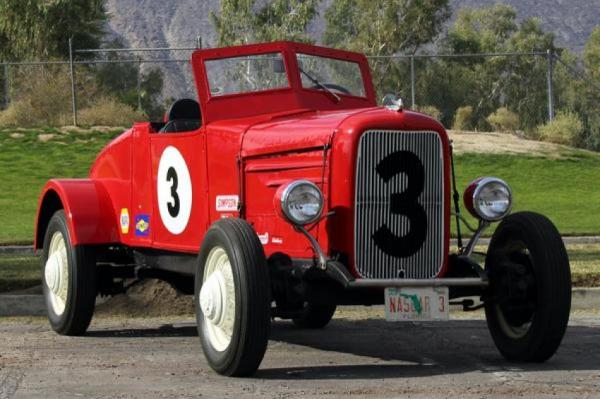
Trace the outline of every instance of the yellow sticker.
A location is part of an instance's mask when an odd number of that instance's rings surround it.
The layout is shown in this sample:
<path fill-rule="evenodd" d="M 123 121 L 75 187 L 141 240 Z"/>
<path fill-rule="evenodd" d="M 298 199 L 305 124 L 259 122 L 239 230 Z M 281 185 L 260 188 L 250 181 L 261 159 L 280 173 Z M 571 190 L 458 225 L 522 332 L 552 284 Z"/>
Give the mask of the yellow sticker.
<path fill-rule="evenodd" d="M 130 220 L 129 213 L 127 208 L 123 208 L 121 211 L 120 218 L 120 225 L 122 234 L 128 234 L 129 230 Z"/>

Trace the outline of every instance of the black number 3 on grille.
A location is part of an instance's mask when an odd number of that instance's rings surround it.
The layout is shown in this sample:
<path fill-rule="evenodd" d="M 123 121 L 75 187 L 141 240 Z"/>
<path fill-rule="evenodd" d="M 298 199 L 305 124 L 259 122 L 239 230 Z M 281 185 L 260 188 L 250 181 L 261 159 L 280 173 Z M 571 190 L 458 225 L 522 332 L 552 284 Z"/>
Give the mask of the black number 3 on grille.
<path fill-rule="evenodd" d="M 407 151 L 400 151 L 389 154 L 376 165 L 377 174 L 387 183 L 398 174 L 402 173 L 406 174 L 406 189 L 401 192 L 392 193 L 390 200 L 390 211 L 398 217 L 403 216 L 409 219 L 410 231 L 405 235 L 400 237 L 393 233 L 385 223 L 374 233 L 373 238 L 376 245 L 387 255 L 399 258 L 404 258 L 412 256 L 421 248 L 427 237 L 427 214 L 418 201 L 419 197 L 424 190 L 425 171 L 422 163 L 414 153 Z"/>

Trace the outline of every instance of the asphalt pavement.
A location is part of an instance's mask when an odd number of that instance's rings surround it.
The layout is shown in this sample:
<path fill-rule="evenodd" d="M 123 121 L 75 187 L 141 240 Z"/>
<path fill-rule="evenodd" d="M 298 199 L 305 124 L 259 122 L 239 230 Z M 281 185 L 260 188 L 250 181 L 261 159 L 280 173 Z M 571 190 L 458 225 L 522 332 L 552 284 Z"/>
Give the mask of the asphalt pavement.
<path fill-rule="evenodd" d="M 87 337 L 62 337 L 51 332 L 45 320 L 40 318 L 0 319 L 0 398 L 69 398 L 73 397 L 114 398 L 152 398 L 175 397 L 238 398 L 492 398 L 502 397 L 545 398 L 600 398 L 600 313 L 574 313 L 563 344 L 552 360 L 542 364 L 515 364 L 504 361 L 494 346 L 481 313 L 466 314 L 472 318 L 440 323 L 388 323 L 381 319 L 382 308 L 375 307 L 344 310 L 323 330 L 300 330 L 288 322 L 274 322 L 267 353 L 259 371 L 253 378 L 227 378 L 216 375 L 208 366 L 201 352 L 193 319 L 137 319 L 95 318 Z"/>

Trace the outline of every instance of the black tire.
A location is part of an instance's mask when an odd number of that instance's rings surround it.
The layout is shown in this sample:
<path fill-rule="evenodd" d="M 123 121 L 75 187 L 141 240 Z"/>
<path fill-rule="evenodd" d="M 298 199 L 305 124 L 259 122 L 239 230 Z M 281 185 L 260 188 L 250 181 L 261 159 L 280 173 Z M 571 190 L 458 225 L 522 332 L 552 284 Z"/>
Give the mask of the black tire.
<path fill-rule="evenodd" d="M 264 356 L 267 347 L 270 330 L 270 314 L 271 302 L 269 272 L 263 248 L 254 230 L 248 223 L 241 219 L 227 218 L 215 222 L 207 232 L 199 256 L 195 279 L 195 302 L 197 326 L 202 348 L 208 363 L 217 373 L 228 376 L 251 376 L 258 368 Z M 204 282 L 204 273 L 211 250 L 223 248 L 229 261 L 233 278 L 235 297 L 235 315 L 231 337 L 227 347 L 219 351 L 211 342 L 208 331 L 211 327 L 200 306 L 200 291 Z"/>
<path fill-rule="evenodd" d="M 55 213 L 50 220 L 44 238 L 43 252 L 41 258 L 43 294 L 45 299 L 50 324 L 53 330 L 59 334 L 71 336 L 83 335 L 89 326 L 93 316 L 97 291 L 97 280 L 96 261 L 94 252 L 91 248 L 84 246 L 72 246 L 70 236 L 64 211 L 60 210 Z M 56 313 L 51 303 L 51 292 L 46 279 L 45 267 L 49 256 L 49 248 L 52 238 L 58 234 L 62 235 L 66 249 L 68 276 L 66 300 L 63 312 Z"/>
<path fill-rule="evenodd" d="M 336 305 L 317 305 L 306 303 L 305 302 L 301 317 L 293 318 L 293 323 L 298 327 L 310 329 L 317 329 L 324 328 L 331 320 L 336 310 Z"/>
<path fill-rule="evenodd" d="M 561 236 L 550 220 L 539 214 L 528 212 L 521 212 L 510 215 L 501 222 L 491 240 L 485 264 L 490 278 L 490 288 L 486 302 L 485 309 L 487 324 L 496 346 L 507 360 L 518 362 L 543 362 L 552 357 L 560 345 L 568 324 L 571 301 L 571 277 L 568 257 Z"/>

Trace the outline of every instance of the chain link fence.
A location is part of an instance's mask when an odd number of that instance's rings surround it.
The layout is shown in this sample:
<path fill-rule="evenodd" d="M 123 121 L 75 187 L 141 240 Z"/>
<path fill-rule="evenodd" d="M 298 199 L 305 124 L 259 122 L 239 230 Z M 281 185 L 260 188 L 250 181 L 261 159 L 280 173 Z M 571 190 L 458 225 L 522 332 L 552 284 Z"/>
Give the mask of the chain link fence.
<path fill-rule="evenodd" d="M 595 132 L 594 110 L 574 97 L 583 90 L 596 97 L 600 90 L 585 74 L 578 60 L 564 61 L 559 54 L 548 52 L 523 53 L 447 54 L 377 57 L 368 57 L 379 99 L 386 93 L 400 94 L 407 107 L 419 110 L 436 117 L 448 128 L 456 127 L 465 130 L 502 130 L 504 124 L 515 130 L 530 131 L 554 118 L 557 111 L 568 110 L 577 112 L 586 128 L 588 142 L 593 135 L 600 136 L 600 132 Z M 127 105 L 132 117 L 158 120 L 171 102 L 179 98 L 197 98 L 196 89 L 190 64 L 190 56 L 197 46 L 175 48 L 113 49 L 88 49 L 72 50 L 69 61 L 9 63 L 0 64 L 0 108 L 19 114 L 30 107 L 30 114 L 50 124 L 88 124 L 88 114 L 99 104 L 114 103 L 106 111 L 118 109 L 120 104 Z M 6 117 L 0 115 L 0 125 Z"/>

